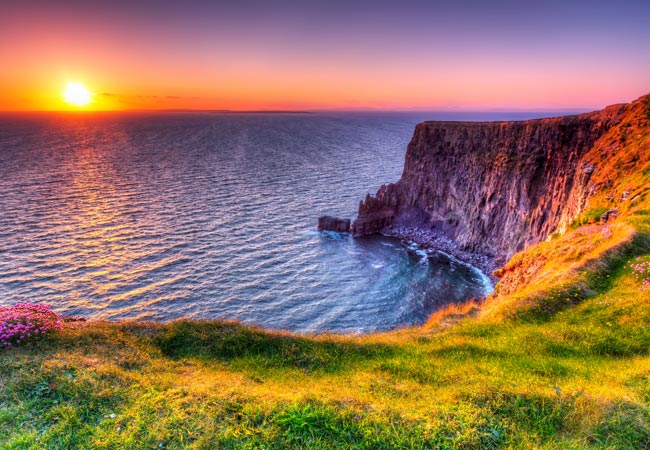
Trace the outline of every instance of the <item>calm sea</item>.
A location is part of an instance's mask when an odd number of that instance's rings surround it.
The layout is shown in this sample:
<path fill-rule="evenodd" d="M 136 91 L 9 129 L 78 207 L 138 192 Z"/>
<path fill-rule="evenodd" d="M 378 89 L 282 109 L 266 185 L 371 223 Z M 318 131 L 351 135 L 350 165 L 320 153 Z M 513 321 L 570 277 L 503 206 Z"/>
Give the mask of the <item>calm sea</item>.
<path fill-rule="evenodd" d="M 502 119 L 514 115 L 397 113 L 393 114 L 324 114 L 101 113 L 88 115 L 62 114 L 0 114 L 0 306 L 22 301 L 50 303 L 59 312 L 100 319 L 131 319 L 164 321 L 182 317 L 206 319 L 233 319 L 267 328 L 309 332 L 327 331 L 361 333 L 421 323 L 439 306 L 484 294 L 488 288 L 476 271 L 450 261 L 433 263 L 392 239 L 377 237 L 354 240 L 350 236 L 315 232 L 317 217 L 328 214 L 354 218 L 359 200 L 383 184 L 400 178 L 406 146 L 417 122 L 427 119 Z"/>

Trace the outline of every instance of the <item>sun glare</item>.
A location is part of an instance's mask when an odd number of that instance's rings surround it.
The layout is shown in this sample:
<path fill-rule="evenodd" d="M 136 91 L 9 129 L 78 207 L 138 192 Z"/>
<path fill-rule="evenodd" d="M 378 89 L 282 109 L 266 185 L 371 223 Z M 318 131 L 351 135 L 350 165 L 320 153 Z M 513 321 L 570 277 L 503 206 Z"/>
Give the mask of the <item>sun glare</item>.
<path fill-rule="evenodd" d="M 65 101 L 70 104 L 79 107 L 85 106 L 91 102 L 92 95 L 82 84 L 78 83 L 71 82 L 66 85 L 63 95 Z"/>

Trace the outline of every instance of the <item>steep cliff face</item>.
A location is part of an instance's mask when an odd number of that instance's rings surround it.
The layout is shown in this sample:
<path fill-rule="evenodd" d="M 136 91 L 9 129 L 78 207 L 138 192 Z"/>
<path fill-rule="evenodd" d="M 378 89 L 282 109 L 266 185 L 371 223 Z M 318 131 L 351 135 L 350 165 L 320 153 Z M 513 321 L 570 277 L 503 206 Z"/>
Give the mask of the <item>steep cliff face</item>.
<path fill-rule="evenodd" d="M 418 125 L 408 146 L 402 178 L 396 183 L 383 186 L 374 197 L 369 196 L 359 205 L 359 214 L 351 229 L 356 236 L 372 234 L 391 224 L 404 224 L 434 229 L 452 238 L 465 250 L 494 256 L 498 263 L 503 263 L 516 252 L 545 239 L 552 233 L 564 231 L 573 218 L 584 210 L 590 197 L 598 186 L 591 181 L 599 168 L 593 157 L 586 158 L 607 132 L 621 123 L 637 103 L 648 100 L 641 99 L 629 105 L 613 105 L 601 111 L 574 116 L 513 122 L 425 122 Z"/>

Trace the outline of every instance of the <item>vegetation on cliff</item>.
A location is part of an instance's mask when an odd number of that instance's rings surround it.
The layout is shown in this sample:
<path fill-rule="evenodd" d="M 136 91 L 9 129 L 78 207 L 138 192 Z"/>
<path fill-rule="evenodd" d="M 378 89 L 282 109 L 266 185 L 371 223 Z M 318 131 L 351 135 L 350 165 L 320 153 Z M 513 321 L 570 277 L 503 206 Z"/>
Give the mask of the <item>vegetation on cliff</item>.
<path fill-rule="evenodd" d="M 0 447 L 9 449 L 142 448 L 563 448 L 650 449 L 650 291 L 644 288 L 650 256 L 650 99 L 638 102 L 639 113 L 610 130 L 590 154 L 598 166 L 593 178 L 596 188 L 583 215 L 575 219 L 573 228 L 514 256 L 498 274 L 503 278 L 495 294 L 482 304 L 471 303 L 439 312 L 425 326 L 376 335 L 304 337 L 263 331 L 230 323 L 181 321 L 165 325 L 141 323 L 69 323 L 58 333 L 18 347 L 0 350 Z M 602 212 L 614 210 L 605 223 L 601 223 Z"/>

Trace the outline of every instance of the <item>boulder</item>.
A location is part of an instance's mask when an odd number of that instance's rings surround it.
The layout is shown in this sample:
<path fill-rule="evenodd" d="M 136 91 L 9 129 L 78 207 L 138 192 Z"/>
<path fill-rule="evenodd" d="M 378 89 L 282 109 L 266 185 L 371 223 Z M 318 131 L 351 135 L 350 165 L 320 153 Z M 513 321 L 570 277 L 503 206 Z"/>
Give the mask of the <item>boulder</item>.
<path fill-rule="evenodd" d="M 617 218 L 618 214 L 618 210 L 616 207 L 615 209 L 611 209 L 602 214 L 600 218 L 601 219 L 601 223 L 607 223 L 610 219 L 612 220 Z"/>
<path fill-rule="evenodd" d="M 330 216 L 321 216 L 318 221 L 318 231 L 331 231 L 341 233 L 348 233 L 350 230 L 350 219 L 342 219 Z"/>

